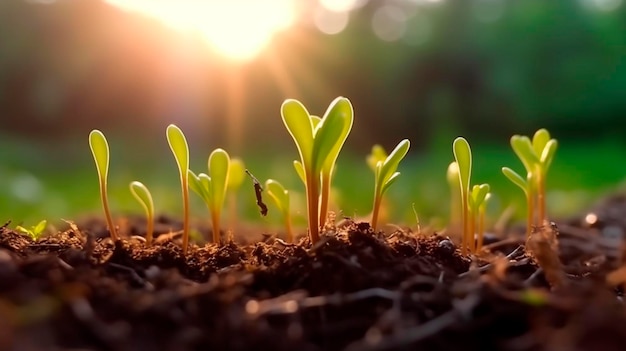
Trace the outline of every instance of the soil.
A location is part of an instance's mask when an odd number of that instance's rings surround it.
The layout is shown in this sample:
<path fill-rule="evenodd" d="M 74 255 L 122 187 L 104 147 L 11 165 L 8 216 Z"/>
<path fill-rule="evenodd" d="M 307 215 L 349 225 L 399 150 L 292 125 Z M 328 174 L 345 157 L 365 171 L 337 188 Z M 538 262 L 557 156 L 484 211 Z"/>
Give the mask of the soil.
<path fill-rule="evenodd" d="M 580 216 L 558 223 L 556 227 L 537 228 L 532 240 L 525 244 L 523 237 L 493 238 L 487 253 L 474 257 L 465 257 L 450 239 L 439 234 L 426 235 L 400 230 L 390 234 L 376 233 L 367 224 L 348 221 L 326 232 L 321 242 L 313 246 L 305 240 L 290 245 L 267 234 L 261 242 L 231 241 L 219 248 L 215 245 L 193 246 L 184 255 L 175 235 L 162 234 L 150 248 L 141 240 L 130 236 L 113 244 L 100 221 L 85 223 L 35 241 L 4 226 L 0 227 L 0 350 L 406 350 L 623 350 L 626 343 L 626 312 L 618 279 L 607 284 L 607 275 L 621 265 L 621 240 L 618 235 L 626 232 L 626 196 L 614 196 Z M 126 233 L 142 234 L 143 222 L 129 219 Z M 157 231 L 165 232 L 174 224 L 161 217 Z"/>

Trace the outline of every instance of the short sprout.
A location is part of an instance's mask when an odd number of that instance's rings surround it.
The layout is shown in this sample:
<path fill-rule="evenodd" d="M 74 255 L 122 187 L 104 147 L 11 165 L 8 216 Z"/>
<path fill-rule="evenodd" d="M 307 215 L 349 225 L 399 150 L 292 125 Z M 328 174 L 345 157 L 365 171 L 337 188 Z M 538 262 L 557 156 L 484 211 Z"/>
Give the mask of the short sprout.
<path fill-rule="evenodd" d="M 153 239 L 154 225 L 154 205 L 152 197 L 150 192 L 146 186 L 142 183 L 138 181 L 134 181 L 130 183 L 129 187 L 132 194 L 142 206 L 146 214 L 146 232 L 145 236 L 147 245 L 151 245 Z"/>

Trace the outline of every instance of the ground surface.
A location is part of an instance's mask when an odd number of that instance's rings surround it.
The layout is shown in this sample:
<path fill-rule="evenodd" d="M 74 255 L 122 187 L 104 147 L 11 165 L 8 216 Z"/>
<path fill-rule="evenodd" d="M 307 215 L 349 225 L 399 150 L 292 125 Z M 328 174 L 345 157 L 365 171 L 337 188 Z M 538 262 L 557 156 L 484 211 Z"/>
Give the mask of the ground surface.
<path fill-rule="evenodd" d="M 626 344 L 626 310 L 621 297 L 621 289 L 607 285 L 606 274 L 619 266 L 621 247 L 611 237 L 626 229 L 626 197 L 614 197 L 591 210 L 597 220 L 584 214 L 559 226 L 558 243 L 548 240 L 528 242 L 513 238 L 493 241 L 490 252 L 472 260 L 461 254 L 450 240 L 440 235 L 424 236 L 401 231 L 385 235 L 374 233 L 367 223 L 347 223 L 330 231 L 314 248 L 304 241 L 294 246 L 268 236 L 263 243 L 192 246 L 185 256 L 175 239 L 163 234 L 153 247 L 146 247 L 140 240 L 127 238 L 116 243 L 102 238 L 101 223 L 86 224 L 34 241 L 5 227 L 0 228 L 0 350 L 253 350 L 606 350 L 622 350 Z M 559 254 L 541 249 L 554 244 Z M 536 234 L 553 233 L 552 227 Z M 131 224 L 129 232 L 142 231 Z M 610 279 L 620 281 L 619 273 Z"/>

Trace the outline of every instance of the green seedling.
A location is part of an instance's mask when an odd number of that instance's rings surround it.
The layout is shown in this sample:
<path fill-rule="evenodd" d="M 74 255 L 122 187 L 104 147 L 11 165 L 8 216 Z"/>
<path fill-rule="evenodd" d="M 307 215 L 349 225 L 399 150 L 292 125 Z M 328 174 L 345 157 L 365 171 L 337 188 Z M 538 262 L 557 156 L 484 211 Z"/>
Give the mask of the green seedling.
<path fill-rule="evenodd" d="M 471 252 L 477 252 L 482 247 L 484 232 L 484 222 L 485 202 L 489 194 L 489 190 L 490 188 L 488 184 L 483 184 L 479 185 L 473 185 L 468 201 L 469 209 L 469 225 L 471 237 L 469 241 L 469 247 Z M 475 243 L 474 237 L 474 233 L 477 233 L 477 243 Z M 478 231 L 475 231 L 476 224 L 478 224 Z"/>
<path fill-rule="evenodd" d="M 152 244 L 154 228 L 154 205 L 152 197 L 150 192 L 146 186 L 142 183 L 138 181 L 134 181 L 129 184 L 130 191 L 144 209 L 146 216 L 146 232 L 145 236 L 147 246 Z"/>
<path fill-rule="evenodd" d="M 98 130 L 92 130 L 89 135 L 89 144 L 95 162 L 98 175 L 99 185 L 101 200 L 110 235 L 113 241 L 117 241 L 118 238 L 115 227 L 113 223 L 109 208 L 107 190 L 107 183 L 109 163 L 109 148 L 108 143 L 103 133 Z"/>
<path fill-rule="evenodd" d="M 245 166 L 242 160 L 238 158 L 232 158 L 230 161 L 228 183 L 227 185 L 229 225 L 231 229 L 234 228 L 237 222 L 237 194 L 245 178 Z"/>
<path fill-rule="evenodd" d="M 526 136 L 514 135 L 511 139 L 511 146 L 514 151 L 525 167 L 527 174 L 526 179 L 508 167 L 503 167 L 502 172 L 508 179 L 523 190 L 525 194 L 527 202 L 527 235 L 530 235 L 533 226 L 539 226 L 543 224 L 546 219 L 545 208 L 545 184 L 547 173 L 555 154 L 558 144 L 556 140 L 551 138 L 549 132 L 545 129 L 540 129 L 534 135 L 532 141 Z"/>
<path fill-rule="evenodd" d="M 300 177 L 304 179 L 307 201 L 307 210 L 309 233 L 312 243 L 316 243 L 319 239 L 319 230 L 321 221 L 327 216 L 320 210 L 320 182 L 323 182 L 321 192 L 322 196 L 321 203 L 327 203 L 330 189 L 330 179 L 337 156 L 351 128 L 353 121 L 353 109 L 349 100 L 339 96 L 329 106 L 323 118 L 319 120 L 311 116 L 303 105 L 298 100 L 288 99 L 281 105 L 281 113 L 282 119 L 288 131 L 294 140 L 300 156 L 299 167 L 297 161 L 294 165 Z"/>
<path fill-rule="evenodd" d="M 265 183 L 265 189 L 267 193 L 272 199 L 281 213 L 284 221 L 287 238 L 287 242 L 293 242 L 294 238 L 291 221 L 290 204 L 290 199 L 289 192 L 277 181 L 272 179 L 268 179 Z"/>
<path fill-rule="evenodd" d="M 167 128 L 166 135 L 168 143 L 176 161 L 179 172 L 182 193 L 183 207 L 183 232 L 182 236 L 183 240 L 183 252 L 186 253 L 187 251 L 189 239 L 189 191 L 188 182 L 189 160 L 189 151 L 186 139 L 181 129 L 171 123 Z"/>
<path fill-rule="evenodd" d="M 372 148 L 371 153 L 367 155 L 366 160 L 366 162 L 369 168 L 374 172 L 376 171 L 376 167 L 379 161 L 380 162 L 384 162 L 388 155 L 385 150 L 381 145 L 377 144 L 375 144 Z"/>
<path fill-rule="evenodd" d="M 450 191 L 450 213 L 449 224 L 448 224 L 450 231 L 454 232 L 458 232 L 460 228 L 461 224 L 461 202 L 460 198 L 459 175 L 459 171 L 458 166 L 456 162 L 451 162 L 448 168 L 446 173 L 446 177 Z"/>
<path fill-rule="evenodd" d="M 46 220 L 42 220 L 34 226 L 28 229 L 24 227 L 18 225 L 15 229 L 17 231 L 27 235 L 33 239 L 33 240 L 37 240 L 41 237 L 45 230 L 47 225 L 47 221 Z"/>
<path fill-rule="evenodd" d="M 208 160 L 208 174 L 201 173 L 197 175 L 191 171 L 188 171 L 191 189 L 201 197 L 207 205 L 211 216 L 213 237 L 213 242 L 220 244 L 221 240 L 220 230 L 221 214 L 226 194 L 227 185 L 229 180 L 230 162 L 230 158 L 228 154 L 225 150 L 218 148 L 211 153 Z"/>
<path fill-rule="evenodd" d="M 462 232 L 462 252 L 467 253 L 470 244 L 470 240 L 473 241 L 473 234 L 470 225 L 469 201 L 470 191 L 470 186 L 469 188 L 471 174 L 472 160 L 471 150 L 469 144 L 466 139 L 462 137 L 457 137 L 453 143 L 453 152 L 458 168 L 458 177 L 460 189 L 460 194 L 463 229 Z"/>
<path fill-rule="evenodd" d="M 384 192 L 388 189 L 390 185 L 394 183 L 401 174 L 397 170 L 399 164 L 408 152 L 410 145 L 409 139 L 405 139 L 398 143 L 398 144 L 392 152 L 382 161 L 377 161 L 374 172 L 375 176 L 375 183 L 373 207 L 371 222 L 371 227 L 376 231 L 380 206 Z"/>

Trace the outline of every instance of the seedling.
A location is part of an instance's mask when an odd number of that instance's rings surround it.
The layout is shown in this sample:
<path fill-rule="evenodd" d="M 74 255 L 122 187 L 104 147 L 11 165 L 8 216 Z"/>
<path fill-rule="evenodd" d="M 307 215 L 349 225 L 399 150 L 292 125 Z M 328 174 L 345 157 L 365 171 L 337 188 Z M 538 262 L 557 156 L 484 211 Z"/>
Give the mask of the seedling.
<path fill-rule="evenodd" d="M 450 191 L 450 207 L 449 230 L 453 232 L 457 232 L 460 228 L 461 222 L 461 202 L 460 198 L 459 175 L 459 171 L 458 166 L 456 162 L 451 162 L 448 168 L 446 173 L 446 177 Z"/>
<path fill-rule="evenodd" d="M 167 128 L 166 133 L 167 140 L 176 161 L 179 172 L 182 193 L 183 207 L 183 232 L 182 236 L 183 240 L 183 252 L 186 254 L 189 240 L 189 195 L 188 182 L 189 160 L 189 151 L 187 141 L 181 129 L 171 123 Z"/>
<path fill-rule="evenodd" d="M 349 100 L 339 96 L 329 106 L 324 116 L 319 122 L 315 122 L 304 106 L 297 100 L 289 99 L 284 102 L 281 108 L 281 113 L 284 124 L 296 144 L 300 157 L 300 167 L 297 162 L 294 164 L 299 174 L 305 181 L 309 233 L 312 243 L 316 243 L 319 239 L 320 222 L 327 216 L 320 209 L 320 181 L 322 181 L 322 205 L 328 199 L 330 187 L 330 178 L 338 154 L 351 128 L 353 120 L 353 110 Z"/>
<path fill-rule="evenodd" d="M 228 154 L 225 150 L 218 148 L 211 153 L 208 160 L 208 174 L 201 173 L 197 175 L 191 171 L 188 171 L 191 189 L 199 195 L 204 200 L 208 207 L 211 216 L 213 237 L 213 242 L 220 244 L 221 240 L 220 230 L 221 214 L 223 207 L 229 177 L 230 165 L 230 158 Z"/>
<path fill-rule="evenodd" d="M 468 203 L 469 207 L 469 225 L 471 238 L 469 239 L 470 251 L 477 252 L 482 246 L 484 231 L 484 223 L 485 201 L 489 193 L 490 188 L 488 184 L 482 184 L 480 185 L 474 185 L 471 192 Z M 477 242 L 475 245 L 474 233 L 477 233 Z M 475 231 L 476 224 L 478 224 L 478 231 Z"/>
<path fill-rule="evenodd" d="M 147 246 L 151 245 L 153 239 L 154 223 L 154 206 L 152 197 L 150 192 L 146 186 L 142 183 L 138 181 L 134 181 L 130 183 L 129 187 L 132 194 L 143 207 L 146 214 L 146 232 L 145 236 Z"/>
<path fill-rule="evenodd" d="M 18 225 L 15 229 L 16 230 L 31 237 L 34 240 L 38 240 L 42 235 L 47 226 L 47 222 L 46 220 L 42 220 L 34 226 L 28 229 L 24 227 Z"/>
<path fill-rule="evenodd" d="M 107 183 L 109 163 L 109 148 L 108 143 L 103 133 L 98 130 L 92 130 L 89 135 L 89 144 L 95 162 L 98 175 L 100 193 L 102 205 L 110 235 L 113 241 L 117 241 L 118 237 L 110 213 L 108 202 L 107 187 Z"/>
<path fill-rule="evenodd" d="M 470 146 L 466 139 L 462 137 L 457 137 L 453 143 L 453 151 L 458 167 L 458 175 L 460 190 L 460 196 L 462 212 L 462 221 L 463 225 L 462 236 L 462 249 L 463 253 L 466 253 L 469 247 L 470 240 L 473 241 L 473 234 L 470 228 L 469 200 L 470 190 L 469 186 L 470 182 L 472 162 L 472 158 Z"/>
<path fill-rule="evenodd" d="M 541 226 L 546 219 L 545 210 L 545 183 L 548 170 L 551 164 L 558 145 L 556 140 L 550 138 L 549 132 L 545 129 L 540 129 L 534 135 L 532 141 L 526 136 L 514 135 L 511 139 L 511 146 L 516 154 L 523 164 L 527 172 L 526 179 L 508 167 L 503 167 L 502 172 L 507 178 L 524 191 L 527 203 L 527 235 L 530 235 L 533 226 Z"/>
<path fill-rule="evenodd" d="M 267 192 L 273 200 L 282 215 L 285 226 L 287 237 L 287 242 L 293 242 L 294 238 L 293 233 L 291 222 L 290 204 L 290 200 L 289 193 L 278 181 L 272 179 L 268 179 L 265 183 L 265 188 Z"/>
<path fill-rule="evenodd" d="M 400 174 L 397 170 L 399 164 L 408 152 L 410 145 L 409 139 L 405 139 L 398 143 L 398 144 L 392 152 L 382 161 L 377 161 L 374 172 L 375 176 L 375 184 L 373 206 L 372 216 L 370 225 L 376 231 L 380 206 L 383 194 L 388 189 L 391 184 L 396 181 Z"/>

